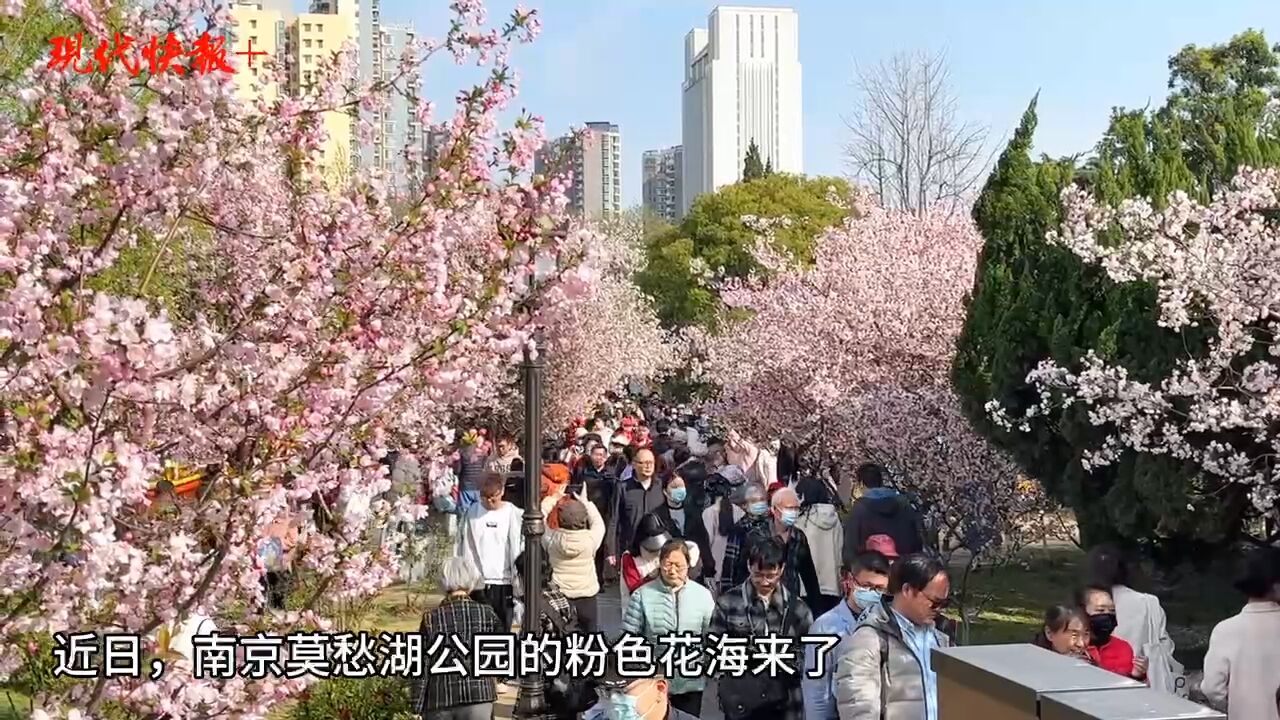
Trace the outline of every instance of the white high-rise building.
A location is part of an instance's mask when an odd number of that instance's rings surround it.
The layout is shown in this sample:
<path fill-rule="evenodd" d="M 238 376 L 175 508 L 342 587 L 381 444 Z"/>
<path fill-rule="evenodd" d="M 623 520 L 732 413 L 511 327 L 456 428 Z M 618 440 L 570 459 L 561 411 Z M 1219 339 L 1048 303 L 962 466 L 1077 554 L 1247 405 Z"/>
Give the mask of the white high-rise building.
<path fill-rule="evenodd" d="M 685 38 L 685 77 L 683 83 L 683 211 L 687 211 L 697 196 L 740 181 L 747 148 L 754 140 L 763 159 L 779 172 L 802 173 L 802 110 L 801 67 L 798 55 L 798 14 L 791 8 L 720 6 L 711 11 L 706 29 L 694 29 Z"/>

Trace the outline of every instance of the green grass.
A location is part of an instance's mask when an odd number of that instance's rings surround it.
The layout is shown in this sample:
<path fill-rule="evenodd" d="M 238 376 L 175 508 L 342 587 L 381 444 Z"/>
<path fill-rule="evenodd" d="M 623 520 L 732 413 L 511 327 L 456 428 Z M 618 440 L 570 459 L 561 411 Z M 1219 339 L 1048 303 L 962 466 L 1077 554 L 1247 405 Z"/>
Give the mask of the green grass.
<path fill-rule="evenodd" d="M 1023 565 L 1010 565 L 992 572 L 980 570 L 970 578 L 971 589 L 978 594 L 990 596 L 971 629 L 971 644 L 1017 643 L 1029 641 L 1038 629 L 1044 612 L 1050 605 L 1070 600 L 1073 591 L 1080 583 L 1084 554 L 1073 547 L 1028 551 Z M 1190 669 L 1201 667 L 1211 629 L 1218 622 L 1238 612 L 1244 601 L 1230 586 L 1226 579 L 1210 574 L 1189 575 L 1170 591 L 1157 593 L 1167 614 L 1169 631 L 1175 642 L 1177 658 Z M 1138 589 L 1150 590 L 1149 585 L 1139 583 Z"/>
<path fill-rule="evenodd" d="M 10 690 L 0 691 L 0 720 L 22 720 L 28 716 L 29 698 L 23 694 Z"/>

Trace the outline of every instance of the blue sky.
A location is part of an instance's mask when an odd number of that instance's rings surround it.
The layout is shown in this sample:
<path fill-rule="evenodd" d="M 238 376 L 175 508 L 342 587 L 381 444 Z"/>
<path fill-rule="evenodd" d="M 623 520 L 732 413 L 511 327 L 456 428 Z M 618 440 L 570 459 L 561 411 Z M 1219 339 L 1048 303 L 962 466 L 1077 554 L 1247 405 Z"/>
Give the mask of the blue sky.
<path fill-rule="evenodd" d="M 990 126 L 993 143 L 1007 137 L 1033 94 L 1040 90 L 1037 150 L 1056 155 L 1088 150 L 1105 127 L 1111 107 L 1158 105 L 1166 95 L 1167 58 L 1187 43 L 1213 44 L 1249 27 L 1265 30 L 1271 43 L 1280 42 L 1280 0 L 851 0 L 800 0 L 771 3 L 745 1 L 726 4 L 791 6 L 799 13 L 804 113 L 804 169 L 807 174 L 844 174 L 841 152 L 847 133 L 842 120 L 857 97 L 851 85 L 855 63 L 870 64 L 900 50 L 946 50 L 963 118 Z M 639 204 L 641 152 L 680 143 L 681 91 L 684 34 L 702 26 L 716 2 L 707 0 L 526 0 L 542 13 L 543 33 L 533 45 L 521 47 L 513 58 L 523 80 L 518 105 L 545 118 L 549 135 L 589 121 L 614 121 L 621 128 L 624 155 L 623 193 L 628 204 Z M 427 36 L 442 36 L 447 18 L 447 0 L 382 0 L 383 21 L 410 22 Z M 477 76 L 443 57 L 427 67 L 425 94 L 448 109 L 455 91 Z M 513 2 L 490 0 L 493 21 L 510 10 Z"/>

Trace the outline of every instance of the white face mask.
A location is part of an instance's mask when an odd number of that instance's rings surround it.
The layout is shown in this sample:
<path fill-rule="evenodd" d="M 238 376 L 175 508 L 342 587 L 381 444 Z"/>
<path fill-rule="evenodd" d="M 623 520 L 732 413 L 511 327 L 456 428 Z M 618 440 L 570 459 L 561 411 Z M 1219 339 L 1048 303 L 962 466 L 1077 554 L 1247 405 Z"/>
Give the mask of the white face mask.
<path fill-rule="evenodd" d="M 643 720 L 653 709 L 652 705 L 647 708 L 643 714 L 639 710 L 642 705 L 641 700 L 649 694 L 649 687 L 637 695 L 632 695 L 624 691 L 620 692 L 612 692 L 606 695 L 604 705 L 605 719 L 610 720 Z"/>

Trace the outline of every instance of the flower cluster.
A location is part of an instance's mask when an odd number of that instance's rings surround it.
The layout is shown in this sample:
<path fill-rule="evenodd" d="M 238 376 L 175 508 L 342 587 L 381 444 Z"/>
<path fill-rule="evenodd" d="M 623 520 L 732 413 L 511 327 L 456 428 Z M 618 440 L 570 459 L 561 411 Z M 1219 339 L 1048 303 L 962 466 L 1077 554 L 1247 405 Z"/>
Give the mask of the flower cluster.
<path fill-rule="evenodd" d="M 817 239 L 813 266 L 780 269 L 778 255 L 768 257 L 771 274 L 725 289 L 726 304 L 749 316 L 720 335 L 697 338 L 706 378 L 722 388 L 709 411 L 756 440 L 781 437 L 815 449 L 846 478 L 855 465 L 871 460 L 889 467 L 903 489 L 915 495 L 943 534 L 944 545 L 965 547 L 977 555 L 995 552 L 1028 513 L 1045 505 L 1037 484 L 1018 483 L 1017 465 L 973 430 L 950 387 L 949 372 L 982 240 L 969 218 L 961 213 L 928 213 L 922 216 L 879 208 L 858 196 L 855 215 Z"/>
<path fill-rule="evenodd" d="M 641 219 L 637 216 L 625 216 L 594 222 L 572 234 L 588 264 L 601 274 L 592 289 L 538 314 L 538 321 L 544 329 L 544 347 L 547 357 L 543 423 L 548 428 L 562 428 L 575 418 L 591 412 L 609 391 L 622 391 L 630 381 L 650 381 L 660 379 L 679 365 L 681 343 L 662 328 L 650 301 L 631 280 L 643 261 Z M 511 374 L 494 375 L 485 399 L 492 412 L 516 420 L 522 407 L 515 395 L 519 390 L 518 378 Z"/>
<path fill-rule="evenodd" d="M 1070 187 L 1063 194 L 1064 220 L 1060 231 L 1049 234 L 1048 241 L 1064 245 L 1086 262 L 1101 266 L 1116 283 L 1149 282 L 1158 290 L 1159 325 L 1174 333 L 1201 326 L 1213 330 L 1205 350 L 1181 361 L 1166 376 L 1147 382 L 1134 379 L 1128 369 L 1111 365 L 1090 350 L 1075 371 L 1045 360 L 1027 376 L 1040 398 L 1017 417 L 994 401 L 987 406 L 994 420 L 1008 428 L 1029 429 L 1033 418 L 1046 417 L 1077 402 L 1085 405 L 1090 421 L 1108 432 L 1101 445 L 1084 455 L 1086 467 L 1111 464 L 1126 451 L 1163 455 L 1192 462 L 1215 477 L 1249 486 L 1254 504 L 1263 511 L 1276 506 L 1280 467 L 1274 460 L 1280 449 L 1280 302 L 1280 172 L 1244 168 L 1227 191 L 1206 207 L 1179 192 L 1170 197 L 1166 208 L 1158 212 L 1146 200 L 1127 200 L 1116 209 L 1100 205 L 1080 188 Z M 1123 235 L 1119 243 L 1103 241 L 1102 236 L 1115 228 Z"/>
<path fill-rule="evenodd" d="M 390 477 L 381 461 L 391 437 L 428 457 L 438 454 L 455 408 L 471 401 L 488 378 L 507 371 L 556 307 L 593 293 L 599 274 L 569 248 L 562 186 L 522 178 L 542 133 L 532 117 L 503 132 L 497 122 L 516 90 L 506 60 L 511 43 L 529 39 L 538 29 L 534 15 L 518 9 L 500 30 L 483 30 L 483 3 L 458 0 L 449 36 L 427 48 L 488 65 L 484 83 L 460 95 L 442 161 L 417 195 L 394 203 L 372 186 L 332 188 L 323 179 L 324 112 L 345 112 L 386 87 L 350 91 L 342 85 L 353 51 L 336 58 L 314 94 L 246 105 L 237 100 L 230 76 L 79 76 L 35 66 L 21 79 L 16 109 L 0 121 L 0 517 L 0 679 L 19 671 L 27 639 L 55 631 L 116 628 L 149 636 L 196 613 L 214 618 L 223 632 L 288 629 L 324 622 L 311 609 L 376 591 L 392 579 L 398 559 L 383 545 L 368 545 L 369 528 L 412 517 L 411 497 L 389 502 Z M 193 680 L 178 667 L 158 682 L 110 679 L 70 684 L 35 699 L 51 717 L 75 707 L 92 717 L 112 703 L 138 715 L 260 717 L 305 687 L 305 680 Z M 226 5 L 209 0 L 161 0 L 106 12 L 105 3 L 65 3 L 86 31 L 101 35 L 108 22 L 148 35 L 173 32 L 186 41 L 231 25 Z M 294 614 L 263 613 L 257 547 L 267 524 L 287 516 L 302 524 L 296 562 L 316 581 Z M 199 489 L 185 501 L 171 497 L 155 482 L 170 464 L 203 470 Z"/>

